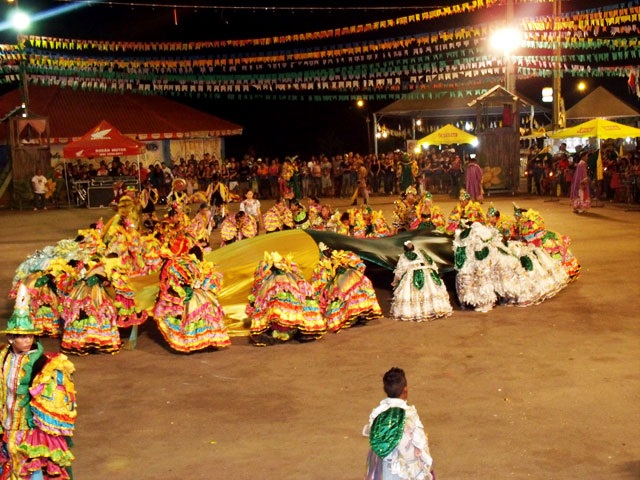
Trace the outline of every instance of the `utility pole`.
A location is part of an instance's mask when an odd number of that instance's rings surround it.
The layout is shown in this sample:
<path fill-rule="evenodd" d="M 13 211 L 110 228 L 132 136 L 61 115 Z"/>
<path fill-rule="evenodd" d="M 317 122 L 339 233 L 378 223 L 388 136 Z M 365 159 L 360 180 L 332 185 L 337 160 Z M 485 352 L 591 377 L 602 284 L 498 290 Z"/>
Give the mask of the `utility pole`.
<path fill-rule="evenodd" d="M 516 85 L 515 65 L 513 60 L 513 56 L 510 50 L 508 50 L 505 55 L 505 88 L 510 92 L 515 93 Z M 506 21 L 507 28 L 513 28 L 514 14 L 514 0 L 507 0 Z"/>
<path fill-rule="evenodd" d="M 561 6 L 561 0 L 554 0 L 553 7 L 553 24 L 554 46 L 553 79 L 552 83 L 553 93 L 553 131 L 564 127 L 561 116 L 562 104 L 561 79 L 562 75 L 561 66 L 561 57 L 562 53 L 561 48 L 560 24 Z"/>
<path fill-rule="evenodd" d="M 19 54 L 21 57 L 19 61 L 19 82 L 21 91 L 22 101 L 24 108 L 24 113 L 28 115 L 30 106 L 28 85 L 28 81 L 27 66 L 28 60 L 25 52 L 21 42 L 25 39 L 19 34 L 17 37 L 17 41 L 19 48 L 20 52 Z"/>

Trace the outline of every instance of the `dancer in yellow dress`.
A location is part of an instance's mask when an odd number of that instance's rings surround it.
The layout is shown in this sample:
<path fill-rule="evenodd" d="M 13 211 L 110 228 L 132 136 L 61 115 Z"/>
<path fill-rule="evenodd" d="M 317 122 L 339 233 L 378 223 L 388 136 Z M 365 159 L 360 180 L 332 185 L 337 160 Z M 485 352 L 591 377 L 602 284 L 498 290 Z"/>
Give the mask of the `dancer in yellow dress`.
<path fill-rule="evenodd" d="M 283 257 L 277 252 L 265 252 L 254 273 L 254 281 L 246 312 L 251 321 L 251 340 L 254 345 L 259 346 L 271 345 L 276 342 L 283 342 L 296 338 L 303 341 L 320 338 L 327 331 L 311 286 L 304 278 L 291 257 Z"/>
<path fill-rule="evenodd" d="M 320 243 L 321 257 L 313 273 L 312 282 L 314 291 L 318 292 L 320 309 L 325 319 L 329 331 L 338 332 L 359 322 L 365 322 L 383 316 L 371 281 L 365 274 L 365 265 L 356 253 L 344 250 L 333 250 Z"/>

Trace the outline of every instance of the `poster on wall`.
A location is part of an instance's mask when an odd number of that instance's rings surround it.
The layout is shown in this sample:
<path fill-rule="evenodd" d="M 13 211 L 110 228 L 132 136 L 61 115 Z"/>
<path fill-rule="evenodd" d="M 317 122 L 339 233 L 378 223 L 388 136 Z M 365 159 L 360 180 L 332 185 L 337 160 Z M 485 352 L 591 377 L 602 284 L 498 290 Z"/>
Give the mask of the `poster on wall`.
<path fill-rule="evenodd" d="M 143 156 L 142 163 L 147 167 L 151 165 L 164 163 L 165 159 L 164 158 L 162 144 L 163 141 L 153 141 L 149 142 L 145 142 L 146 150 Z"/>

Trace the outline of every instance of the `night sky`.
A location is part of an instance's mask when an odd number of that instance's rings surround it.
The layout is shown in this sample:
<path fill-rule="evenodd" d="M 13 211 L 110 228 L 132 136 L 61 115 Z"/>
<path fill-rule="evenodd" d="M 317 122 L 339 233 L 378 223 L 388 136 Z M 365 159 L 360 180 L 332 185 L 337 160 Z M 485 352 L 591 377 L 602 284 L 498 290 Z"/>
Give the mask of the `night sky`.
<path fill-rule="evenodd" d="M 273 2 L 263 0 L 206 2 L 177 2 L 188 8 L 174 8 L 133 6 L 118 2 L 95 2 L 91 5 L 37 0 L 17 0 L 21 8 L 32 13 L 77 7 L 73 10 L 35 22 L 29 32 L 36 35 L 82 39 L 133 41 L 188 41 L 249 38 L 320 30 L 403 16 L 440 6 L 456 4 L 463 1 L 353 0 L 333 0 Z M 350 151 L 366 152 L 368 145 L 365 112 L 349 102 L 221 101 L 173 98 L 241 125 L 246 133 L 241 137 L 227 139 L 227 154 L 241 155 L 250 151 L 258 156 Z M 587 81 L 591 90 L 601 83 L 638 108 L 638 100 L 626 92 L 626 78 Z M 534 4 L 516 5 L 516 17 L 550 14 L 552 6 L 548 3 Z M 569 11 L 618 2 L 606 0 L 562 0 L 562 10 Z M 470 23 L 468 17 L 457 15 L 427 25 L 430 32 Z M 538 98 L 540 89 L 551 80 L 518 82 L 518 89 L 531 98 Z M 578 80 L 569 77 L 563 83 L 563 95 L 568 108 L 580 98 L 575 89 Z M 476 22 L 486 22 L 505 10 L 493 7 L 472 18 Z M 15 32 L 0 29 L 0 43 L 15 43 Z M 372 113 L 387 105 L 390 101 L 368 103 L 367 112 Z M 0 7 L 0 18 L 6 18 L 10 8 L 4 0 Z M 144 4 L 148 0 L 139 0 L 133 4 Z M 214 5 L 219 8 L 206 8 Z"/>

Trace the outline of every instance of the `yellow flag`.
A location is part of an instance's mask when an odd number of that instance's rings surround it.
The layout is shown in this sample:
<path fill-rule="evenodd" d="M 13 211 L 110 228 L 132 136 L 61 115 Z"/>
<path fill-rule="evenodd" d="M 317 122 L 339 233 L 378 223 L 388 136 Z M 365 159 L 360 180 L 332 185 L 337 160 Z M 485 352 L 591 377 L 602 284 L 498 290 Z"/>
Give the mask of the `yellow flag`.
<path fill-rule="evenodd" d="M 597 169 L 597 180 L 602 180 L 603 178 L 603 172 L 604 172 L 601 154 L 601 149 L 598 150 L 597 166 L 596 171 Z"/>

